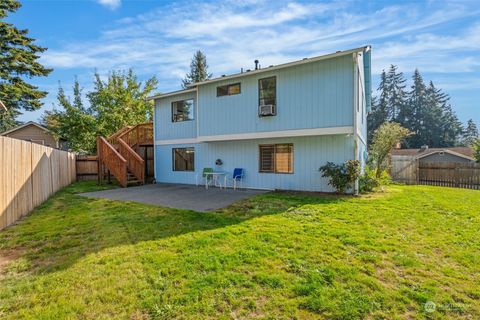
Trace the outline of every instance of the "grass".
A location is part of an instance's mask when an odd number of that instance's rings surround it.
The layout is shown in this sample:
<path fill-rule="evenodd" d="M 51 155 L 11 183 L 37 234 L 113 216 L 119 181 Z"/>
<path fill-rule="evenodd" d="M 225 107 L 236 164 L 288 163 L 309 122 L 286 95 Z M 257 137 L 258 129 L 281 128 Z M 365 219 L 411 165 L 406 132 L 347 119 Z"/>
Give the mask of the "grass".
<path fill-rule="evenodd" d="M 18 224 L 0 232 L 0 255 L 15 257 L 0 270 L 0 319 L 245 319 L 471 319 L 480 318 L 480 191 L 421 186 L 392 186 L 384 193 L 360 197 L 334 197 L 282 192 L 264 194 L 235 204 L 217 212 L 207 213 L 170 209 L 134 203 L 82 198 L 74 193 L 99 189 L 94 183 L 76 183 L 59 192 Z M 424 308 L 434 302 L 435 310 Z"/>

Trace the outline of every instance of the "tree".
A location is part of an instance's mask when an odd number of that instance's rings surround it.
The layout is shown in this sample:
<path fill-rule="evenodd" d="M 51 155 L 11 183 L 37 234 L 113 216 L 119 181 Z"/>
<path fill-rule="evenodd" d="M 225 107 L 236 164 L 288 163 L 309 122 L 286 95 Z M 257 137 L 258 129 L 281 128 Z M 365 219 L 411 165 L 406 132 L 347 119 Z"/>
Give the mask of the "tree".
<path fill-rule="evenodd" d="M 380 85 L 379 83 L 378 91 L 380 91 L 380 95 L 378 100 L 376 96 L 372 96 L 371 104 L 372 108 L 371 112 L 367 115 L 368 141 L 372 140 L 374 131 L 384 122 L 388 121 L 387 102 L 386 77 L 385 71 L 382 71 Z"/>
<path fill-rule="evenodd" d="M 410 135 L 410 131 L 406 128 L 402 127 L 400 124 L 392 122 L 385 122 L 375 131 L 372 144 L 371 143 L 370 154 L 372 162 L 376 169 L 376 174 L 377 178 L 381 177 L 382 173 L 386 168 L 386 161 L 388 156 L 392 149 L 395 145 L 403 140 Z"/>
<path fill-rule="evenodd" d="M 73 102 L 66 96 L 61 86 L 57 96 L 58 103 L 63 110 L 46 111 L 42 121 L 57 137 L 61 137 L 70 142 L 70 148 L 74 151 L 85 153 L 93 153 L 96 148 L 96 136 L 108 136 L 128 125 L 133 125 L 152 120 L 153 110 L 153 102 L 145 100 L 156 88 L 157 82 L 155 77 L 150 78 L 144 83 L 138 80 L 133 71 L 129 70 L 128 72 L 112 72 L 104 82 L 98 74 L 95 74 L 94 90 L 86 94 L 89 104 L 87 109 L 83 103 L 81 89 L 76 79 L 73 88 Z"/>
<path fill-rule="evenodd" d="M 428 137 L 426 133 L 426 127 L 428 124 L 426 121 L 426 117 L 427 109 L 426 111 L 427 99 L 427 89 L 418 69 L 416 68 L 412 77 L 413 82 L 410 93 L 408 91 L 408 99 L 405 108 L 407 116 L 400 124 L 409 129 L 413 133 L 406 141 L 407 146 L 411 148 L 418 148 L 426 143 Z"/>
<path fill-rule="evenodd" d="M 432 80 L 426 85 L 418 69 L 414 71 L 412 78 L 411 92 L 405 93 L 405 79 L 396 66 L 392 65 L 387 74 L 384 70 L 380 76 L 379 95 L 377 100 L 372 100 L 372 111 L 368 116 L 368 139 L 372 141 L 375 130 L 383 123 L 387 121 L 396 122 L 416 134 L 406 139 L 405 146 L 412 148 L 418 148 L 425 144 L 434 147 L 448 147 L 458 145 L 462 132 L 462 125 L 458 119 L 449 102 L 449 96 L 440 89 L 435 87 Z"/>
<path fill-rule="evenodd" d="M 153 105 L 152 101 L 146 101 L 147 97 L 154 91 L 158 83 L 155 77 L 150 78 L 143 84 L 130 69 L 127 73 L 119 72 L 112 72 L 108 77 L 107 81 L 103 81 L 98 74 L 95 73 L 94 90 L 87 94 L 91 106 L 89 111 L 97 118 L 97 135 L 108 136 L 128 125 L 132 125 L 148 121 L 153 119 Z"/>
<path fill-rule="evenodd" d="M 406 102 L 405 82 L 406 82 L 402 72 L 398 72 L 397 66 L 391 65 L 388 73 L 383 70 L 380 79 L 380 83 L 378 89 L 379 93 L 378 102 L 376 99 L 372 99 L 372 110 L 368 116 L 368 139 L 371 140 L 376 129 L 382 124 L 387 121 L 404 122 L 408 115 L 404 114 Z"/>
<path fill-rule="evenodd" d="M 9 13 L 14 13 L 22 6 L 17 0 L 2 0 L 0 3 L 0 100 L 4 102 L 8 110 L 0 116 L 0 130 L 6 130 L 18 124 L 16 118 L 21 114 L 21 110 L 30 111 L 39 109 L 42 105 L 40 99 L 44 98 L 47 94 L 25 80 L 27 78 L 47 76 L 52 70 L 45 67 L 38 62 L 39 56 L 38 54 L 43 52 L 47 49 L 34 44 L 35 39 L 28 37 L 28 30 L 24 29 L 18 29 L 13 25 L 3 21 Z"/>
<path fill-rule="evenodd" d="M 406 80 L 402 72 L 397 72 L 398 67 L 392 64 L 386 78 L 387 102 L 387 110 L 389 117 L 389 121 L 397 122 L 401 111 L 405 104 L 405 96 Z"/>
<path fill-rule="evenodd" d="M 473 142 L 472 146 L 474 153 L 474 158 L 476 159 L 477 163 L 480 163 L 480 138 L 478 138 Z"/>
<path fill-rule="evenodd" d="M 58 103 L 63 108 L 63 112 L 56 109 L 49 111 L 45 111 L 42 120 L 43 124 L 52 132 L 57 139 L 62 138 L 68 141 L 70 149 L 83 154 L 91 153 L 96 147 L 96 118 L 86 110 L 83 104 L 81 96 L 81 91 L 77 78 L 74 83 L 73 90 L 74 99 L 72 104 L 65 94 L 64 90 L 60 85 L 57 97 Z"/>
<path fill-rule="evenodd" d="M 182 81 L 182 87 L 187 89 L 188 84 L 199 82 L 210 79 L 212 77 L 212 73 L 208 73 L 208 66 L 205 54 L 202 51 L 198 50 L 194 55 L 191 62 L 190 67 L 190 71 Z"/>
<path fill-rule="evenodd" d="M 466 146 L 471 146 L 478 140 L 479 136 L 479 131 L 473 119 L 469 119 L 471 120 L 468 120 L 467 125 L 463 133 L 463 138 L 462 143 Z"/>

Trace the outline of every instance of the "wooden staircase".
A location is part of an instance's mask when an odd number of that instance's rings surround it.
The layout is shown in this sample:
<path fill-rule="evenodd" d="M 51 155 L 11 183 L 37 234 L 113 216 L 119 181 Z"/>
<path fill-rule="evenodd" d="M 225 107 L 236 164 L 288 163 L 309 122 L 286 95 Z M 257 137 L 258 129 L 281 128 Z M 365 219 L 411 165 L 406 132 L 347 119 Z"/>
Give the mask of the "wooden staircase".
<path fill-rule="evenodd" d="M 145 183 L 145 178 L 146 166 L 145 159 L 140 156 L 139 151 L 141 147 L 153 146 L 153 122 L 149 122 L 131 126 L 126 126 L 107 138 L 101 137 L 97 137 L 97 148 L 99 171 L 99 183 L 106 178 L 104 174 L 106 171 L 114 176 L 122 187 L 126 187 L 130 185 L 137 185 Z"/>

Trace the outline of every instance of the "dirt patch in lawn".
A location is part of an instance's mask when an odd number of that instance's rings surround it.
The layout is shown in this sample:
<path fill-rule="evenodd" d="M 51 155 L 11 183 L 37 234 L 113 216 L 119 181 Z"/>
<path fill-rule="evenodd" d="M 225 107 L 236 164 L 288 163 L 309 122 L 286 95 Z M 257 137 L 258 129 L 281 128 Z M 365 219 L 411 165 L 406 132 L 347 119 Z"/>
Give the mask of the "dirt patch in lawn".
<path fill-rule="evenodd" d="M 24 252 L 24 250 L 20 249 L 14 249 L 12 250 L 0 250 L 0 273 L 1 275 L 4 271 L 5 267 L 11 262 L 15 260 L 21 256 Z"/>

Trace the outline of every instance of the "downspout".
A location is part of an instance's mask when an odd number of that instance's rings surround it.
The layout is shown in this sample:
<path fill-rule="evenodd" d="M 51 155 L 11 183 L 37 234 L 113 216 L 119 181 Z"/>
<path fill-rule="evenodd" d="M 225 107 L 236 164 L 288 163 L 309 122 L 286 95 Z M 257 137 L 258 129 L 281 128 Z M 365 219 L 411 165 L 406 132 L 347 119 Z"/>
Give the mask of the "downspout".
<path fill-rule="evenodd" d="M 354 150 L 354 160 L 358 160 L 358 136 L 357 117 L 358 93 L 358 68 L 357 57 L 358 57 L 357 53 L 353 53 L 354 76 L 353 79 L 354 83 L 353 90 L 354 97 L 353 102 L 353 128 Z M 359 194 L 359 178 L 357 178 L 354 184 L 354 188 L 353 192 L 354 196 Z"/>

